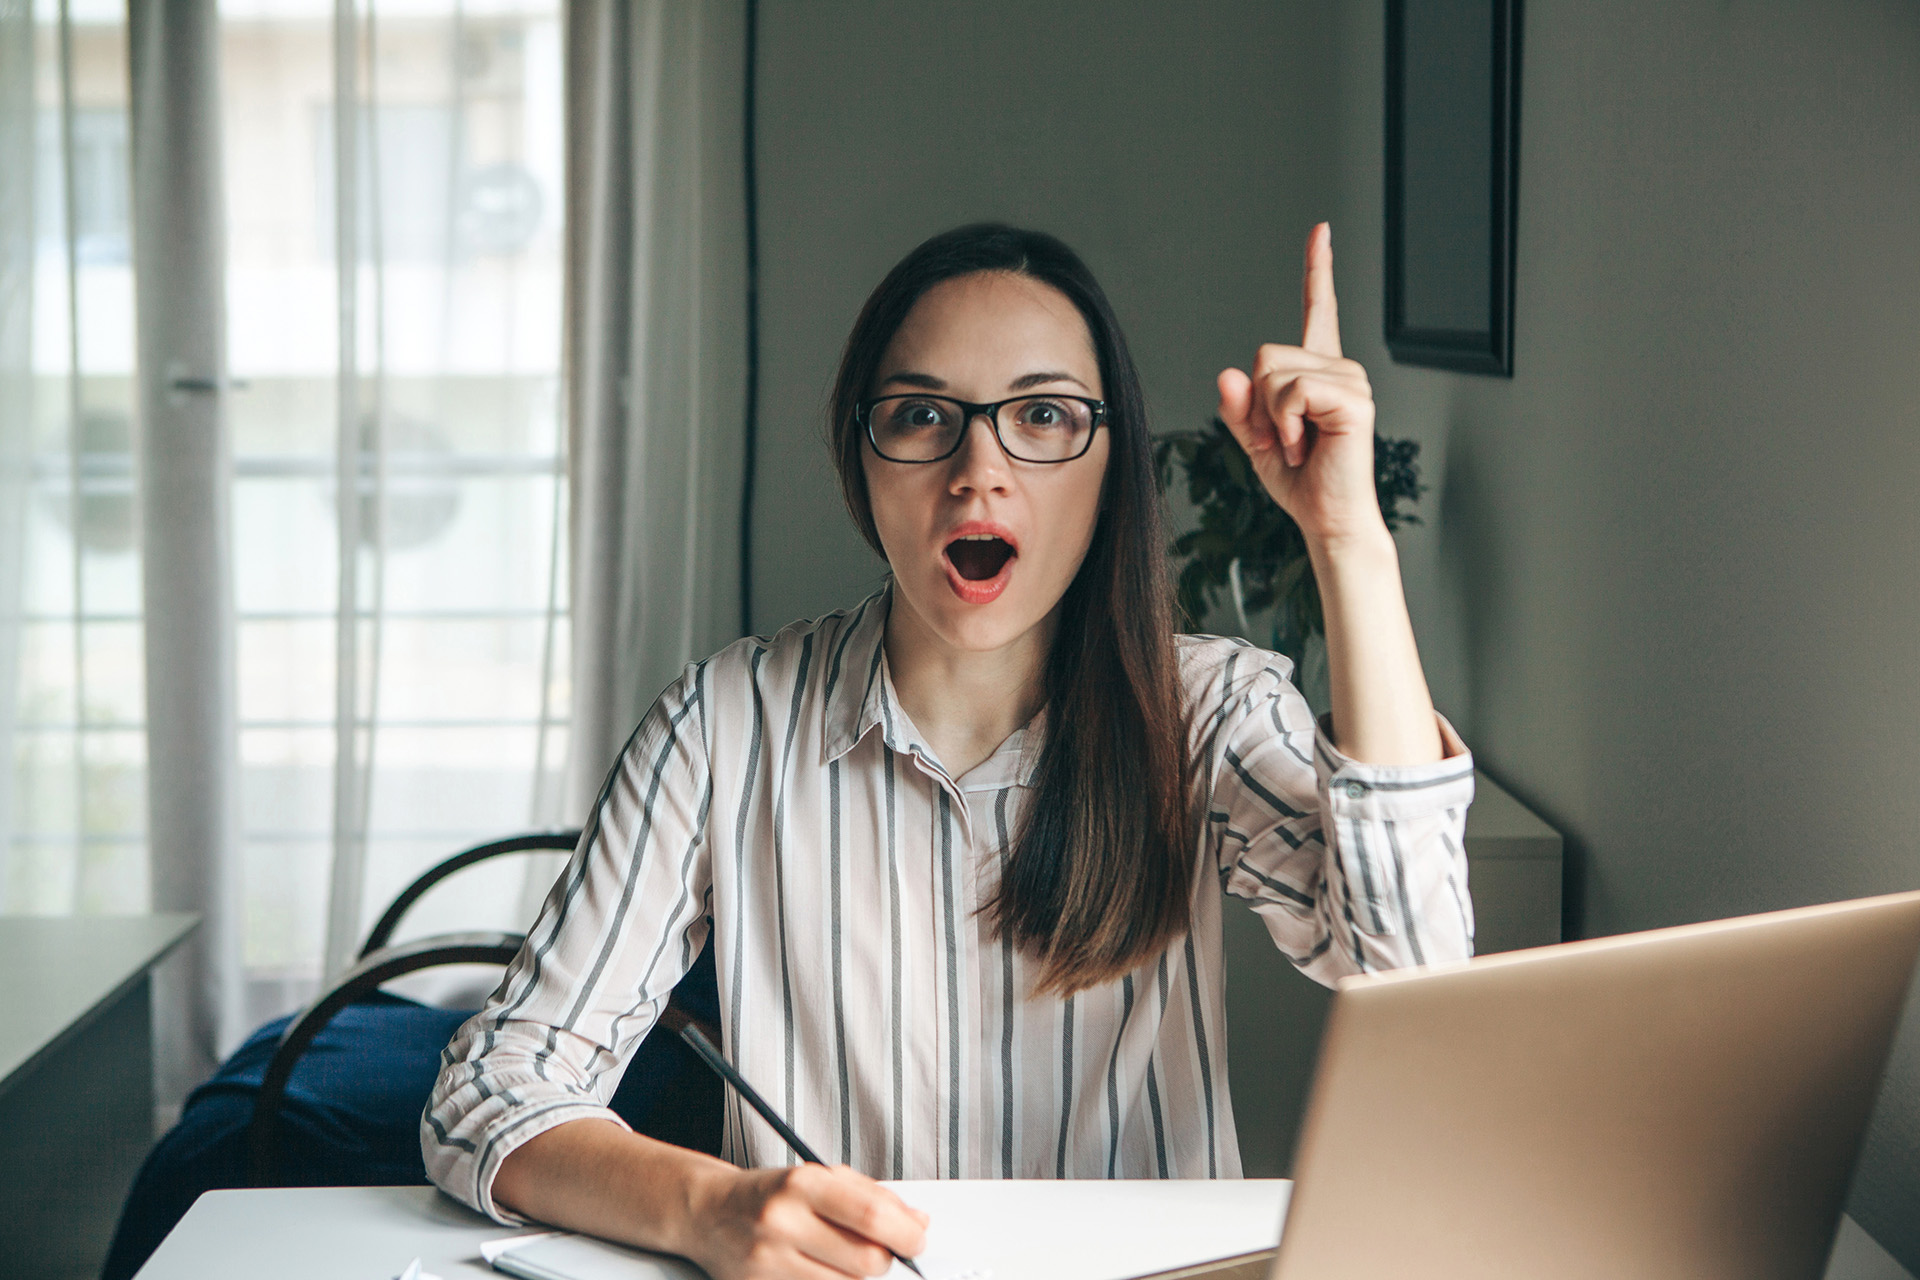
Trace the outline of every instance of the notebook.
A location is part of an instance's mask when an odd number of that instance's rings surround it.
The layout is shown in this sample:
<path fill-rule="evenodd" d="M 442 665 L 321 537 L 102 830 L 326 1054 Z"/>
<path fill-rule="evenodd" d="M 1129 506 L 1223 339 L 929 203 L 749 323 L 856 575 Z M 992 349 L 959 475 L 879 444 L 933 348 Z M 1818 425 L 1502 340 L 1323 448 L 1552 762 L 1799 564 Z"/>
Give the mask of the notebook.
<path fill-rule="evenodd" d="M 902 1199 L 932 1216 L 926 1248 L 916 1260 L 928 1280 L 1175 1280 L 1198 1268 L 1211 1272 L 1233 1260 L 1262 1275 L 1271 1259 L 1291 1186 L 1283 1180 L 993 1181 L 912 1181 L 887 1183 Z M 571 1233 L 541 1233 L 488 1242 L 481 1256 L 496 1269 L 524 1280 L 704 1280 L 704 1273 L 683 1259 L 631 1249 Z M 887 1280 L 914 1280 L 897 1262 Z"/>

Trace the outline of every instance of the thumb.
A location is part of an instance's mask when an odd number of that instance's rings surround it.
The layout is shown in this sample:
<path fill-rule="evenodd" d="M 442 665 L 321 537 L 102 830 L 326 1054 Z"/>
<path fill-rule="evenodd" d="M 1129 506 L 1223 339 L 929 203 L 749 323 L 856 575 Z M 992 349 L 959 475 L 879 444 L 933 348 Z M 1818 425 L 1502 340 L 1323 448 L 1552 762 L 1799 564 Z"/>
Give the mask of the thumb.
<path fill-rule="evenodd" d="M 1221 371 L 1217 378 L 1219 394 L 1219 415 L 1240 445 L 1250 452 L 1257 448 L 1266 448 L 1270 441 L 1262 440 L 1256 441 L 1256 434 L 1252 420 L 1253 386 L 1251 378 L 1239 368 L 1229 368 Z"/>

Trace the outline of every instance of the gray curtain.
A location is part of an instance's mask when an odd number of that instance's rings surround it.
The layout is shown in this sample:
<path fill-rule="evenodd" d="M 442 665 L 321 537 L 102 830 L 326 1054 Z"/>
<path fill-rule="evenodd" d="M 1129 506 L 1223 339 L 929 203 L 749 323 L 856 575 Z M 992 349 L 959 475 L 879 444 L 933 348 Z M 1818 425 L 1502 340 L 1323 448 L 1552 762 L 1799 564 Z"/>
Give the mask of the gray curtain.
<path fill-rule="evenodd" d="M 30 0 L 0 0 L 0 173 L 8 176 L 0 185 L 0 841 L 11 842 L 13 818 L 15 700 L 17 695 L 26 505 L 28 500 L 32 414 L 32 319 L 33 309 L 35 126 L 34 24 Z M 10 867 L 9 849 L 0 844 L 0 870 Z M 0 887 L 0 905 L 7 899 Z"/>
<path fill-rule="evenodd" d="M 245 1033 L 238 930 L 239 848 L 231 572 L 230 449 L 225 420 L 224 216 L 220 166 L 218 15 L 216 0 L 140 0 L 129 5 L 134 256 L 146 645 L 150 847 L 153 910 L 198 912 L 203 922 L 194 943 L 155 976 L 157 1096 L 170 1099 L 203 1075 Z"/>
<path fill-rule="evenodd" d="M 567 319 L 573 567 L 573 721 L 568 816 L 581 820 L 631 726 L 687 662 L 705 656 L 737 636 L 738 528 L 745 407 L 745 207 L 742 163 L 746 19 L 744 0 L 577 0 L 568 7 L 568 206 Z"/>

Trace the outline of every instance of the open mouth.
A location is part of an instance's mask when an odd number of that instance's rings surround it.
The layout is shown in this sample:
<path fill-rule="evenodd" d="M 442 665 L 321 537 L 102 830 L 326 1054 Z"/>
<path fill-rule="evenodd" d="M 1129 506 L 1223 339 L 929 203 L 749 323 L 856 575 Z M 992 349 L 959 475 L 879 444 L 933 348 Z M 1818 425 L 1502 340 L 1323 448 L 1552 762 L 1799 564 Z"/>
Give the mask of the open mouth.
<path fill-rule="evenodd" d="M 970 604 L 989 604 L 1003 592 L 1011 578 L 1011 567 L 1018 555 L 1017 548 L 1009 539 L 976 526 L 970 529 L 964 526 L 945 546 L 945 566 L 950 587 L 960 599 Z"/>
<path fill-rule="evenodd" d="M 978 582 L 994 578 L 1015 554 L 1012 546 L 1001 538 L 990 535 L 972 535 L 957 539 L 947 546 L 947 556 L 963 579 Z"/>

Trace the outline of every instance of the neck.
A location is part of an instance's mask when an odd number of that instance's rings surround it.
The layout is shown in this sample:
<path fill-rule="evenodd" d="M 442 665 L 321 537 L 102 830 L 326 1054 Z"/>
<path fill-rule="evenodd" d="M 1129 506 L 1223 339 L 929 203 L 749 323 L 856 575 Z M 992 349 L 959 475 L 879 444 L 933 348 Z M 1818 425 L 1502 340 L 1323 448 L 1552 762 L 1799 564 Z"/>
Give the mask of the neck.
<path fill-rule="evenodd" d="M 957 649 L 932 631 L 895 590 L 886 628 L 885 652 L 899 704 L 955 779 L 987 759 L 1006 739 L 1032 719 L 1044 703 L 1044 668 L 1055 625 L 1053 614 L 1006 645 L 985 651 Z"/>

